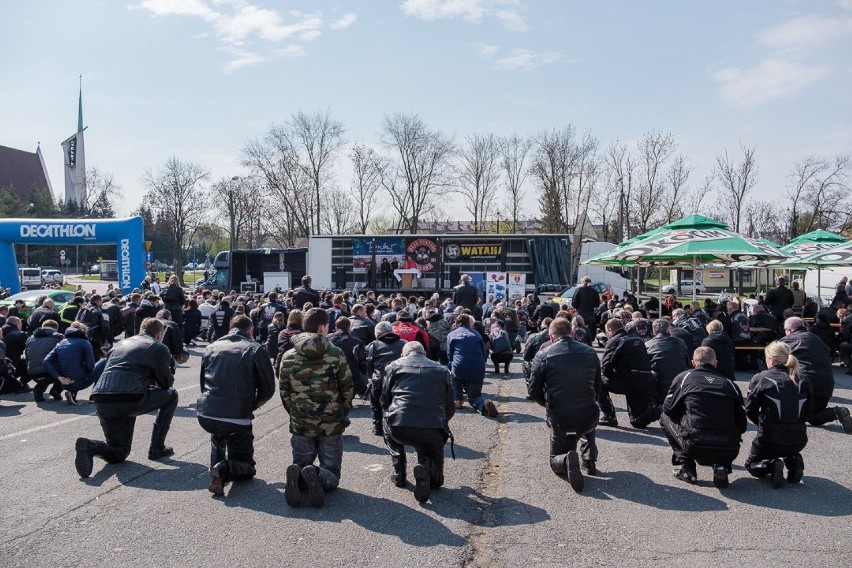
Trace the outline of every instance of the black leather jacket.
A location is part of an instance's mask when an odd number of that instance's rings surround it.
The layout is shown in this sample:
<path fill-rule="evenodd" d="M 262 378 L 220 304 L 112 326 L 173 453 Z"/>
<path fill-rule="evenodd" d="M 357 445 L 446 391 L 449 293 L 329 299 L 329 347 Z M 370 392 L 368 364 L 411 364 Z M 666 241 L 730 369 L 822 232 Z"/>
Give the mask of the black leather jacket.
<path fill-rule="evenodd" d="M 385 368 L 385 378 L 380 398 L 386 422 L 389 426 L 446 429 L 448 422 L 455 413 L 454 397 L 447 367 L 418 354 L 412 354 L 389 363 Z"/>
<path fill-rule="evenodd" d="M 738 449 L 741 442 L 741 434 L 746 431 L 747 421 L 741 392 L 735 383 L 716 373 L 714 367 L 707 365 L 701 365 L 695 369 L 684 372 L 675 378 L 663 405 L 663 412 L 682 427 L 681 435 L 695 448 L 718 449 L 725 448 Z"/>
<path fill-rule="evenodd" d="M 736 380 L 734 360 L 735 354 L 735 345 L 732 339 L 723 331 L 717 331 L 712 333 L 702 342 L 702 346 L 709 347 L 715 352 L 717 360 L 716 372 L 732 380 Z"/>
<path fill-rule="evenodd" d="M 229 418 L 240 419 L 253 418 L 252 412 L 260 407 L 274 395 L 276 390 L 275 375 L 266 348 L 243 333 L 234 329 L 208 346 L 202 357 L 200 376 L 201 393 L 197 402 L 197 411 L 199 415 L 215 418 Z"/>
<path fill-rule="evenodd" d="M 566 429 L 583 425 L 598 416 L 599 408 L 596 401 L 599 395 L 602 383 L 600 362 L 593 348 L 567 337 L 562 337 L 553 342 L 549 347 L 540 351 L 533 360 L 531 368 L 531 377 L 528 387 L 528 393 L 532 399 L 547 409 L 547 414 L 551 424 L 555 427 Z"/>
<path fill-rule="evenodd" d="M 690 368 L 690 355 L 686 344 L 679 338 L 670 335 L 658 334 L 645 344 L 655 376 L 660 401 L 664 398 L 669 389 L 674 377 Z"/>
<path fill-rule="evenodd" d="M 628 335 L 625 331 L 621 330 L 611 337 L 607 342 L 602 359 L 602 371 L 604 385 L 612 392 L 624 394 L 632 393 L 641 394 L 656 394 L 656 385 L 651 368 L 650 359 L 643 340 L 638 337 Z"/>
<path fill-rule="evenodd" d="M 365 352 L 367 373 L 373 382 L 380 382 L 383 380 L 385 367 L 390 363 L 400 358 L 403 346 L 406 342 L 394 333 L 385 333 L 368 345 Z"/>
<path fill-rule="evenodd" d="M 352 374 L 353 387 L 356 394 L 360 395 L 366 390 L 367 380 L 365 376 L 366 366 L 366 360 L 363 343 L 352 335 L 339 330 L 328 336 L 328 340 L 334 345 L 342 349 L 346 357 L 348 365 Z"/>
<path fill-rule="evenodd" d="M 755 440 L 763 447 L 789 448 L 792 453 L 800 451 L 807 444 L 806 420 L 810 417 L 813 406 L 813 396 L 811 386 L 806 377 L 800 377 L 797 385 L 791 380 L 786 369 L 781 365 L 754 375 L 749 385 L 745 407 L 748 419 L 759 426 Z"/>
<path fill-rule="evenodd" d="M 831 355 L 828 347 L 819 337 L 808 331 L 800 330 L 791 333 L 779 340 L 790 347 L 792 355 L 796 357 L 800 365 L 799 376 L 808 379 L 811 384 L 815 397 L 831 397 L 835 383 L 831 363 Z"/>
<path fill-rule="evenodd" d="M 104 371 L 92 389 L 92 395 L 131 394 L 143 394 L 152 386 L 166 389 L 172 386 L 174 378 L 170 369 L 171 355 L 167 347 L 149 335 L 143 333 L 116 343 L 110 353 Z"/>

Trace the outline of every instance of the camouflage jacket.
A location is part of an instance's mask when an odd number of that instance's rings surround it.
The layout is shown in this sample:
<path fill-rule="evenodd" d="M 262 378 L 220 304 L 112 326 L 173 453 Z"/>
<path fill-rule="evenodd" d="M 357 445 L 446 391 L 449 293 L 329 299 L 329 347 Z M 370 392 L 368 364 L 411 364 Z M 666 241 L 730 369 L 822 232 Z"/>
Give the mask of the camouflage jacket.
<path fill-rule="evenodd" d="M 352 405 L 354 395 L 352 377 L 344 352 L 329 342 L 325 336 L 307 332 L 296 335 L 291 339 L 294 347 L 282 356 L 279 371 L 279 389 L 283 404 L 290 416 L 290 433 L 311 437 L 337 435 L 342 434 L 349 422 L 347 417 Z"/>

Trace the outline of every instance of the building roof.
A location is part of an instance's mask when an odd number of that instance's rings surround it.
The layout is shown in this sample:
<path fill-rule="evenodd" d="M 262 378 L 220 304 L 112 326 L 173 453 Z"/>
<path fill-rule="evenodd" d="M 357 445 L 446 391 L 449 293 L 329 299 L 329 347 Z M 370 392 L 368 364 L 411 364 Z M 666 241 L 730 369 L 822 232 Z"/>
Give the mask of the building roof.
<path fill-rule="evenodd" d="M 29 190 L 44 191 L 53 192 L 43 161 L 40 149 L 35 152 L 28 152 L 0 145 L 0 188 L 10 188 L 25 203 L 29 198 Z"/>

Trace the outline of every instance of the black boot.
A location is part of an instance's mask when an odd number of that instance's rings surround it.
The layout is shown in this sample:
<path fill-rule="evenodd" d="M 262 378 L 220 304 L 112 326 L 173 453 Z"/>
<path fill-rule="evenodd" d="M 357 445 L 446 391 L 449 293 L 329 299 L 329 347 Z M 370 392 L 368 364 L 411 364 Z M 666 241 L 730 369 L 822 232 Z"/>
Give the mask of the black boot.
<path fill-rule="evenodd" d="M 406 485 L 406 463 L 404 459 L 392 457 L 393 473 L 391 474 L 391 478 L 396 487 L 404 488 Z"/>
<path fill-rule="evenodd" d="M 499 363 L 494 363 L 495 373 L 498 374 L 500 373 L 500 368 Z"/>
<path fill-rule="evenodd" d="M 509 374 L 509 363 L 505 363 L 505 367 L 504 370 L 505 374 Z"/>
<path fill-rule="evenodd" d="M 34 400 L 36 402 L 45 402 L 44 394 L 48 386 L 50 384 L 43 379 L 35 381 L 35 386 L 33 390 Z"/>

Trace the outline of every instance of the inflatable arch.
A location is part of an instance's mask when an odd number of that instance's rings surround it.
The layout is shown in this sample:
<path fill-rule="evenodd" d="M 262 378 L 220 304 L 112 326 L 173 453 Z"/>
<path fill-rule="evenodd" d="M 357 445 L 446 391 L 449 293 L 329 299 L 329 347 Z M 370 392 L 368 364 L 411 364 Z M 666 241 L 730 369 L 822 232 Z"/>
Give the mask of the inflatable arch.
<path fill-rule="evenodd" d="M 83 245 L 115 243 L 119 285 L 123 293 L 128 293 L 145 278 L 144 238 L 144 220 L 139 216 L 121 219 L 0 219 L 0 285 L 10 288 L 12 294 L 20 292 L 20 284 L 14 247 L 14 243 L 70 245 Z"/>

